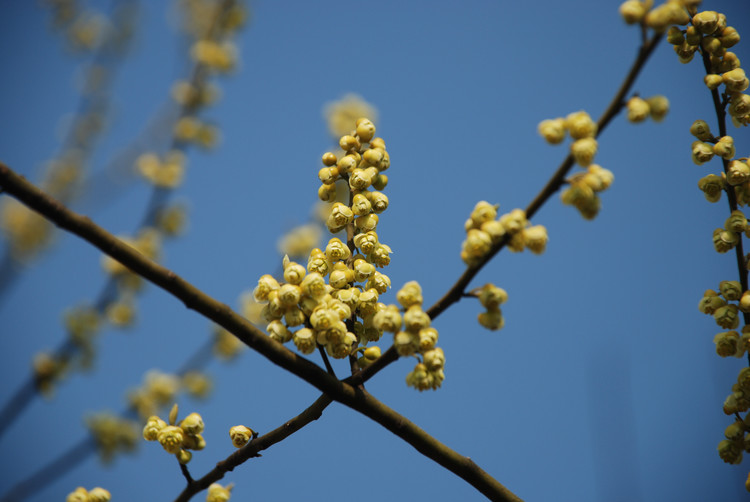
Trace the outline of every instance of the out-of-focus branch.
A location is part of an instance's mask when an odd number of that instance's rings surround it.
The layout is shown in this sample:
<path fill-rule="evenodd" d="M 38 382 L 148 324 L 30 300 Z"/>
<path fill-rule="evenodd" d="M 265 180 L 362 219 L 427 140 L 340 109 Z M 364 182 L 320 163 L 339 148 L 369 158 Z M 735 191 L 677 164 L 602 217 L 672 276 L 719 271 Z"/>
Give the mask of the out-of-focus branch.
<path fill-rule="evenodd" d="M 87 217 L 74 213 L 14 172 L 4 164 L 0 163 L 0 187 L 10 194 L 60 227 L 82 238 L 112 257 L 137 274 L 173 295 L 184 303 L 186 307 L 199 313 L 231 332 L 246 344 L 274 363 L 301 378 L 334 399 L 372 419 L 413 446 L 417 450 L 465 480 L 491 500 L 516 501 L 521 500 L 479 467 L 472 460 L 457 453 L 428 434 L 420 428 L 364 391 L 334 377 L 312 362 L 294 353 L 262 332 L 227 305 L 212 298 L 173 272 L 148 259 L 136 250 L 95 224 Z"/>

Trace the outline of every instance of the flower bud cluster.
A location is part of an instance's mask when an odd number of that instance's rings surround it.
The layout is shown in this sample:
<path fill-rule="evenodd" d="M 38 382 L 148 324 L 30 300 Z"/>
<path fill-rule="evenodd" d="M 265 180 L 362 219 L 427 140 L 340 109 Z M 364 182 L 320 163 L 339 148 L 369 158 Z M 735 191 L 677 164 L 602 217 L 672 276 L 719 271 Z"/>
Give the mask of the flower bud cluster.
<path fill-rule="evenodd" d="M 197 451 L 205 448 L 205 441 L 201 434 L 204 429 L 204 424 L 201 416 L 197 413 L 191 413 L 176 425 L 177 413 L 177 405 L 175 404 L 170 414 L 168 423 L 155 415 L 149 417 L 143 429 L 143 438 L 148 441 L 158 441 L 167 452 L 175 455 L 181 464 L 187 464 L 192 458 L 191 450 Z"/>
<path fill-rule="evenodd" d="M 725 253 L 734 248 L 740 241 L 743 234 L 750 237 L 750 229 L 746 218 L 743 212 L 735 209 L 725 221 L 723 227 L 715 229 L 712 237 L 715 250 L 720 253 Z"/>
<path fill-rule="evenodd" d="M 741 463 L 744 452 L 750 452 L 750 414 L 746 414 L 743 419 L 739 414 L 750 410 L 750 367 L 745 367 L 740 370 L 736 383 L 732 387 L 732 393 L 726 399 L 723 405 L 723 412 L 728 415 L 735 415 L 736 420 L 726 428 L 724 433 L 725 439 L 719 442 L 717 450 L 720 457 L 724 462 L 735 465 Z"/>
<path fill-rule="evenodd" d="M 90 490 L 87 490 L 83 487 L 79 487 L 74 491 L 67 495 L 66 502 L 109 502 L 111 499 L 111 495 L 109 491 L 100 487 L 96 487 Z"/>
<path fill-rule="evenodd" d="M 557 144 L 563 141 L 567 132 L 573 140 L 570 150 L 576 162 L 584 168 L 592 163 L 598 147 L 596 137 L 598 130 L 598 126 L 584 110 L 569 114 L 566 118 L 559 117 L 554 119 L 543 120 L 538 127 L 538 132 L 549 144 Z"/>
<path fill-rule="evenodd" d="M 711 289 L 706 290 L 698 305 L 699 310 L 705 314 L 713 316 L 717 325 L 724 329 L 733 330 L 738 329 L 740 322 L 740 313 L 750 313 L 750 291 L 743 291 L 739 281 L 721 281 L 718 292 Z M 743 332 L 742 336 L 733 331 L 718 333 L 714 340 L 718 354 L 723 357 L 729 356 L 742 357 L 747 349 L 747 338 Z"/>
<path fill-rule="evenodd" d="M 705 85 L 712 90 L 718 90 L 722 85 L 729 104 L 727 110 L 735 126 L 750 125 L 750 95 L 745 93 L 750 85 L 750 81 L 741 67 L 739 59 L 736 54 L 728 50 L 739 42 L 740 36 L 735 28 L 727 25 L 727 20 L 724 14 L 713 11 L 692 12 L 687 22 L 691 24 L 684 29 L 673 26 L 669 28 L 668 39 L 682 63 L 689 63 L 697 51 L 709 56 L 710 71 L 704 78 Z"/>
<path fill-rule="evenodd" d="M 101 459 L 105 463 L 111 462 L 118 452 L 128 452 L 133 450 L 137 445 L 139 435 L 138 426 L 136 422 L 118 416 L 107 412 L 103 412 L 86 418 L 86 425 L 94 439 Z"/>
<path fill-rule="evenodd" d="M 596 137 L 599 128 L 586 111 L 577 111 L 564 118 L 549 119 L 541 122 L 538 129 L 547 142 L 554 144 L 563 142 L 567 130 L 573 140 L 570 150 L 575 162 L 588 170 L 575 174 L 568 179 L 569 187 L 561 192 L 562 203 L 576 207 L 584 218 L 593 219 L 599 212 L 601 202 L 597 194 L 610 186 L 614 179 L 612 172 L 592 163 L 598 147 Z M 655 120 L 661 120 L 668 111 L 668 101 L 659 95 L 645 100 L 638 98 L 631 99 L 628 104 L 629 118 L 634 121 L 643 120 L 650 115 Z M 637 2 L 626 2 L 630 7 L 637 5 L 637 9 L 647 8 L 645 3 Z"/>
<path fill-rule="evenodd" d="M 479 301 L 486 310 L 478 315 L 479 324 L 490 330 L 500 330 L 504 325 L 504 319 L 500 307 L 500 305 L 506 302 L 508 298 L 507 292 L 503 289 L 496 286 L 494 284 L 488 283 L 474 292 Z"/>
<path fill-rule="evenodd" d="M 598 213 L 601 206 L 601 202 L 598 193 L 607 189 L 612 184 L 614 177 L 612 172 L 596 164 L 590 164 L 585 172 L 580 172 L 573 175 L 567 180 L 569 185 L 561 194 L 561 199 L 564 204 L 574 206 L 584 218 L 589 220 L 594 218 Z"/>
<path fill-rule="evenodd" d="M 139 173 L 156 187 L 162 188 L 173 189 L 180 185 L 184 177 L 186 161 L 186 156 L 181 150 L 172 150 L 162 158 L 153 153 L 147 153 L 140 156 L 136 162 L 136 166 Z"/>
<path fill-rule="evenodd" d="M 642 122 L 650 117 L 656 122 L 661 122 L 666 116 L 669 110 L 669 102 L 667 98 L 661 95 L 657 95 L 644 99 L 638 96 L 631 97 L 626 104 L 627 113 L 627 117 L 630 122 L 637 123 Z"/>
<path fill-rule="evenodd" d="M 479 263 L 491 250 L 497 244 L 504 239 L 509 249 L 514 252 L 520 252 L 527 249 L 536 254 L 540 254 L 545 251 L 548 238 L 546 229 L 543 225 L 530 226 L 530 222 L 526 218 L 525 210 L 516 209 L 497 218 L 497 206 L 485 201 L 479 201 L 464 225 L 468 236 L 462 244 L 461 257 L 468 266 L 473 266 Z"/>

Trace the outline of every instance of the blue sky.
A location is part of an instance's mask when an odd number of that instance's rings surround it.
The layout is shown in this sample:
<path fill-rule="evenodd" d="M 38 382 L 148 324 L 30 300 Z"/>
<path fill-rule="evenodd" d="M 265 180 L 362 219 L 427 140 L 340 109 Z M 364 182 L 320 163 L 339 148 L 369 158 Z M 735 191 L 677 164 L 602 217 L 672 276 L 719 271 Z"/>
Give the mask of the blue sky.
<path fill-rule="evenodd" d="M 641 501 L 743 500 L 747 465 L 727 466 L 715 452 L 729 421 L 720 408 L 744 361 L 716 357 L 712 340 L 719 327 L 695 308 L 704 290 L 736 277 L 733 256 L 713 252 L 711 233 L 728 215 L 726 203 L 708 204 L 696 186 L 698 178 L 721 169 L 717 160 L 700 167 L 690 161 L 690 123 L 714 117 L 699 62 L 681 66 L 669 45 L 661 44 L 633 89 L 643 96 L 666 94 L 673 108 L 662 123 L 629 124 L 619 116 L 601 136 L 597 162 L 615 173 L 615 184 L 602 195 L 602 209 L 595 221 L 585 221 L 555 195 L 532 220 L 547 227 L 551 238 L 545 255 L 500 253 L 471 285 L 493 282 L 509 291 L 504 330 L 489 333 L 476 323 L 479 303 L 464 299 L 435 321 L 446 356 L 446 379 L 440 391 L 419 393 L 403 384 L 412 361 L 398 361 L 367 385 L 373 394 L 457 451 L 468 456 L 524 500 Z M 635 58 L 640 33 L 620 20 L 617 2 L 446 2 L 274 2 L 257 0 L 251 4 L 252 20 L 237 42 L 242 60 L 235 75 L 219 80 L 223 98 L 203 115 L 221 127 L 222 140 L 215 152 L 190 151 L 187 179 L 174 196 L 190 206 L 190 231 L 165 247 L 163 264 L 229 305 L 280 264 L 275 242 L 285 231 L 308 220 L 316 195 L 320 155 L 333 147 L 321 111 L 326 103 L 355 91 L 379 110 L 378 134 L 385 139 L 392 162 L 386 192 L 392 205 L 381 217 L 378 234 L 395 250 L 387 272 L 396 290 L 409 279 L 421 282 L 427 307 L 443 295 L 465 268 L 459 256 L 464 222 L 477 200 L 499 203 L 501 212 L 527 205 L 565 156 L 566 146 L 548 146 L 535 132 L 539 121 L 584 109 L 599 117 Z M 320 419 L 224 478 L 236 484 L 233 500 L 468 500 L 480 499 L 479 493 L 377 425 L 343 406 L 331 405 Z M 124 407 L 124 395 L 151 367 L 173 372 L 210 335 L 210 325 L 160 290 L 150 286 L 138 300 L 138 324 L 133 330 L 101 333 L 96 368 L 65 380 L 51 400 L 37 399 L 0 441 L 3 469 L 0 492 L 85 435 L 83 413 Z M 0 160 L 31 179 L 39 179 L 42 165 L 58 151 L 65 116 L 77 109 L 75 79 L 81 63 L 49 28 L 49 14 L 34 2 L 10 1 L 0 19 L 0 67 L 4 68 L 0 106 L 5 123 L 0 139 Z M 24 270 L 0 305 L 0 402 L 4 402 L 26 375 L 33 355 L 62 341 L 61 317 L 66 307 L 93 300 L 105 281 L 96 249 L 72 236 L 58 235 L 53 249 Z M 135 45 L 117 74 L 110 131 L 92 156 L 91 172 L 107 178 L 106 168 L 127 147 L 160 144 L 142 132 L 167 101 L 172 82 L 187 75 L 184 47 L 168 18 L 169 2 L 142 2 Z M 181 411 L 200 411 L 206 423 L 207 449 L 195 454 L 189 468 L 196 478 L 232 451 L 227 429 L 241 422 L 263 433 L 296 415 L 317 397 L 317 391 L 248 350 L 234 364 L 209 366 L 218 386 L 208 402 L 180 399 Z M 109 468 L 91 458 L 29 500 L 60 500 L 77 486 L 109 488 L 116 500 L 171 500 L 185 484 L 175 461 L 157 445 L 143 443 L 136 455 L 121 457 Z M 129 233 L 137 226 L 149 194 L 146 183 L 127 175 L 71 205 L 114 234 Z M 723 12 L 742 36 L 750 11 L 746 2 L 716 0 L 703 6 Z M 742 156 L 748 152 L 750 133 L 730 127 Z M 750 61 L 746 40 L 734 49 L 741 60 Z"/>

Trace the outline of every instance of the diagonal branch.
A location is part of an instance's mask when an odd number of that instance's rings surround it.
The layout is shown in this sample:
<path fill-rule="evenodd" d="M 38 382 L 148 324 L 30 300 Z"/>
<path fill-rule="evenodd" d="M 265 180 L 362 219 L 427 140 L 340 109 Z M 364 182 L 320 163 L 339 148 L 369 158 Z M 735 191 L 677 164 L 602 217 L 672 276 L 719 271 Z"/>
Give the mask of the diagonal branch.
<path fill-rule="evenodd" d="M 420 428 L 364 391 L 330 375 L 314 363 L 292 352 L 266 335 L 224 303 L 217 301 L 171 271 L 146 258 L 136 250 L 95 224 L 87 217 L 73 212 L 18 175 L 5 165 L 0 162 L 0 188 L 16 198 L 60 227 L 84 239 L 124 265 L 132 271 L 181 300 L 186 307 L 199 313 L 231 332 L 247 345 L 275 364 L 289 371 L 317 388 L 333 399 L 367 416 L 407 442 L 420 452 L 465 480 L 490 499 L 501 501 L 515 501 L 521 500 L 479 467 L 470 459 L 459 454 L 435 439 Z"/>

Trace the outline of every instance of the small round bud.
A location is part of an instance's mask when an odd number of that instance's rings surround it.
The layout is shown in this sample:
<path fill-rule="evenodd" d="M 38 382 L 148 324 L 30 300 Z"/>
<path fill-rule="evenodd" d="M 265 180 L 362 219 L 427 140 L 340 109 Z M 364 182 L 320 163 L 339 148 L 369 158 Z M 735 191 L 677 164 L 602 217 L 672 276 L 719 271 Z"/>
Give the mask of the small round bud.
<path fill-rule="evenodd" d="M 739 299 L 742 294 L 741 286 L 739 281 L 721 281 L 719 286 L 720 294 L 728 301 L 735 301 Z"/>
<path fill-rule="evenodd" d="M 596 134 L 598 130 L 598 126 L 592 119 L 588 113 L 584 111 L 579 111 L 569 114 L 565 119 L 565 124 L 572 138 L 576 140 L 587 138 L 593 138 Z"/>
<path fill-rule="evenodd" d="M 619 8 L 619 12 L 626 24 L 633 24 L 641 22 L 647 11 L 646 6 L 640 0 L 627 0 L 621 4 Z"/>
<path fill-rule="evenodd" d="M 167 425 L 158 432 L 157 439 L 158 441 L 167 452 L 173 454 L 177 454 L 181 449 L 184 435 L 183 430 L 179 427 L 171 425 Z"/>
<path fill-rule="evenodd" d="M 701 33 L 709 35 L 714 33 L 719 25 L 719 16 L 717 12 L 713 11 L 705 11 L 697 13 L 693 16 L 692 23 Z"/>
<path fill-rule="evenodd" d="M 373 137 L 375 133 L 376 129 L 374 124 L 368 119 L 364 118 L 361 118 L 356 121 L 356 133 L 360 141 L 365 143 L 370 141 Z"/>
<path fill-rule="evenodd" d="M 710 131 L 709 125 L 703 120 L 697 120 L 690 126 L 690 133 L 694 136 L 701 141 L 709 141 L 715 139 Z"/>
<path fill-rule="evenodd" d="M 730 136 L 722 136 L 713 146 L 713 150 L 714 154 L 727 160 L 731 159 L 735 154 L 734 139 Z"/>
<path fill-rule="evenodd" d="M 555 119 L 548 119 L 541 122 L 538 127 L 538 132 L 549 144 L 557 144 L 563 141 L 565 137 L 565 120 L 562 118 L 557 118 Z"/>
<path fill-rule="evenodd" d="M 587 137 L 577 140 L 571 144 L 571 152 L 576 162 L 583 167 L 585 167 L 591 164 L 597 151 L 597 142 L 595 138 L 591 137 Z"/>
<path fill-rule="evenodd" d="M 652 119 L 656 122 L 661 122 L 666 116 L 669 110 L 669 100 L 664 96 L 658 95 L 645 99 L 649 107 L 649 112 Z"/>
<path fill-rule="evenodd" d="M 716 202 L 721 199 L 721 195 L 725 187 L 726 183 L 723 178 L 713 174 L 710 174 L 699 180 L 698 185 L 699 189 L 704 192 L 704 196 L 711 202 Z M 750 179 L 750 167 L 748 170 L 746 179 Z"/>
<path fill-rule="evenodd" d="M 335 154 L 331 152 L 326 152 L 322 157 L 322 162 L 325 166 L 329 167 L 335 165 L 337 162 L 337 158 Z"/>
<path fill-rule="evenodd" d="M 193 435 L 199 434 L 203 432 L 204 428 L 204 424 L 201 416 L 197 413 L 190 413 L 186 418 L 181 421 L 179 425 L 185 433 Z"/>
<path fill-rule="evenodd" d="M 209 486 L 207 491 L 206 502 L 228 502 L 231 494 L 232 484 L 231 484 L 226 487 L 224 487 L 217 483 L 214 483 Z"/>
<path fill-rule="evenodd" d="M 240 448 L 244 446 L 252 439 L 255 434 L 253 430 L 243 425 L 238 425 L 230 428 L 229 434 L 233 444 L 236 448 Z"/>
<path fill-rule="evenodd" d="M 183 465 L 185 465 L 190 462 L 192 458 L 192 454 L 189 450 L 181 449 L 176 455 L 179 463 Z"/>
<path fill-rule="evenodd" d="M 630 122 L 637 123 L 644 121 L 649 115 L 650 109 L 648 103 L 643 99 L 637 96 L 634 96 L 627 101 L 627 117 Z"/>
<path fill-rule="evenodd" d="M 345 135 L 340 138 L 339 145 L 341 149 L 347 152 L 359 149 L 361 145 L 358 139 L 353 136 L 349 135 Z"/>
<path fill-rule="evenodd" d="M 714 154 L 713 147 L 711 144 L 700 141 L 694 141 L 691 146 L 692 150 L 692 159 L 695 164 L 700 165 L 705 163 L 709 161 L 713 158 Z"/>

